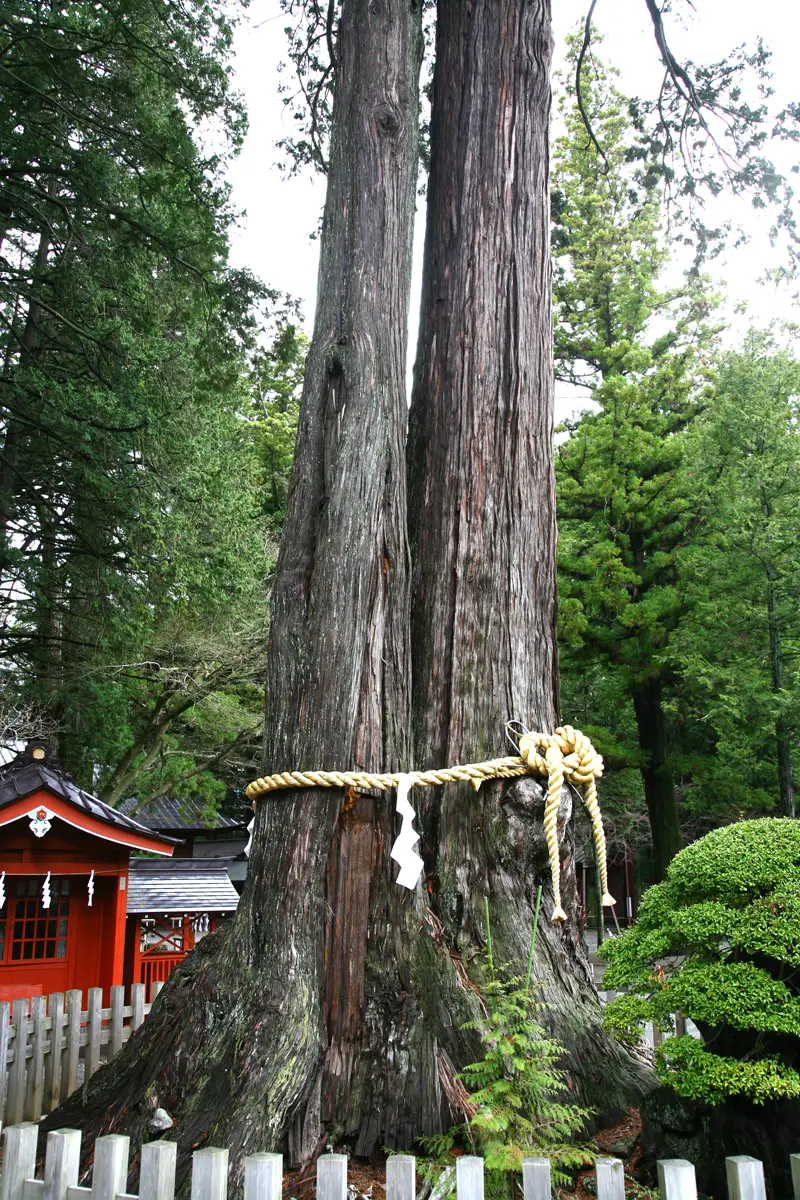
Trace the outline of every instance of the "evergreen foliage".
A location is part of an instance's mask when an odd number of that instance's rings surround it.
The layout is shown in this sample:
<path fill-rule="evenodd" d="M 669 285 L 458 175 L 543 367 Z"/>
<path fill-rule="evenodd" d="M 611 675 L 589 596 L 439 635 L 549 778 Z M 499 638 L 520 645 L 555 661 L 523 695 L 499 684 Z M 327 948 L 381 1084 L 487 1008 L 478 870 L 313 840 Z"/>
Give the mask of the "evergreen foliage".
<path fill-rule="evenodd" d="M 660 1078 L 684 1097 L 716 1104 L 739 1094 L 755 1102 L 800 1096 L 800 823 L 785 819 L 763 818 L 716 829 L 681 852 L 670 864 L 666 880 L 645 892 L 636 924 L 602 949 L 609 963 L 603 984 L 628 992 L 607 1006 L 606 1025 L 622 1037 L 637 1038 L 648 1019 L 667 1031 L 673 1027 L 672 1014 L 679 1011 L 694 1021 L 703 1036 L 702 1043 L 688 1035 L 666 1039 L 655 1053 Z"/>
<path fill-rule="evenodd" d="M 227 232 L 233 219 L 222 171 L 246 129 L 244 111 L 230 84 L 229 56 L 234 8 L 163 0 L 111 0 L 101 5 L 44 6 L 26 2 L 0 16 L 4 44 L 0 77 L 0 204 L 3 250 L 0 266 L 0 646 L 10 700 L 48 712 L 65 767 L 113 803 L 136 788 L 145 796 L 188 789 L 219 797 L 225 787 L 209 771 L 252 735 L 247 763 L 256 756 L 266 618 L 265 580 L 272 557 L 261 490 L 270 432 L 250 422 L 252 362 L 267 314 L 280 300 L 253 277 L 227 267 Z M 288 348 L 297 342 L 292 327 L 282 335 Z"/>
<path fill-rule="evenodd" d="M 561 103 L 566 132 L 554 147 L 554 249 L 555 340 L 558 376 L 590 388 L 591 408 L 563 426 L 556 459 L 559 516 L 562 667 L 569 695 L 580 688 L 587 663 L 603 665 L 605 683 L 635 720 L 615 731 L 628 741 L 628 763 L 641 766 L 659 876 L 681 844 L 665 722 L 664 689 L 670 674 L 662 655 L 682 610 L 675 555 L 695 531 L 696 517 L 687 489 L 684 462 L 688 432 L 706 403 L 715 330 L 710 321 L 715 302 L 703 280 L 692 274 L 674 289 L 660 282 L 669 257 L 660 226 L 662 191 L 634 166 L 636 141 L 626 102 L 596 60 L 583 81 L 583 100 L 604 151 L 606 167 L 584 133 L 582 117 L 570 101 Z M 606 751 L 604 735 L 592 728 L 602 752 Z"/>
<path fill-rule="evenodd" d="M 753 331 L 741 349 L 725 356 L 715 383 L 713 401 L 696 430 L 686 459 L 690 502 L 702 523 L 702 542 L 685 546 L 679 554 L 683 614 L 670 640 L 670 657 L 680 674 L 681 685 L 671 707 L 679 721 L 691 716 L 706 729 L 706 741 L 684 747 L 685 769 L 692 775 L 686 798 L 694 810 L 775 811 L 793 815 L 793 762 L 798 743 L 800 616 L 796 600 L 800 590 L 800 434 L 800 361 L 788 350 L 779 348 L 768 335 Z"/>
<path fill-rule="evenodd" d="M 761 812 L 793 813 L 793 758 L 797 751 L 797 649 L 798 521 L 797 362 L 767 334 L 753 332 L 739 350 L 721 355 L 712 321 L 714 301 L 702 279 L 692 272 L 674 289 L 660 283 L 670 262 L 660 226 L 665 202 L 658 175 L 643 170 L 638 128 L 602 65 L 594 60 L 583 86 L 584 100 L 607 157 L 607 170 L 568 101 L 563 102 L 566 132 L 556 144 L 554 160 L 554 235 L 557 369 L 562 379 L 590 387 L 592 407 L 564 426 L 557 456 L 560 533 L 560 621 L 563 706 L 593 738 L 610 767 L 605 804 L 613 834 L 643 848 L 652 838 L 657 879 L 681 844 L 681 826 L 692 836 L 723 820 Z M 649 815 L 649 830 L 641 821 L 642 798 Z"/>
<path fill-rule="evenodd" d="M 261 486 L 262 507 L 270 531 L 277 534 L 281 528 L 288 498 L 289 478 L 293 459 L 306 352 L 309 343 L 307 337 L 288 321 L 279 330 L 269 350 L 256 356 L 252 374 L 252 417 L 255 433 L 254 440 L 256 451 L 261 461 L 263 476 Z"/>

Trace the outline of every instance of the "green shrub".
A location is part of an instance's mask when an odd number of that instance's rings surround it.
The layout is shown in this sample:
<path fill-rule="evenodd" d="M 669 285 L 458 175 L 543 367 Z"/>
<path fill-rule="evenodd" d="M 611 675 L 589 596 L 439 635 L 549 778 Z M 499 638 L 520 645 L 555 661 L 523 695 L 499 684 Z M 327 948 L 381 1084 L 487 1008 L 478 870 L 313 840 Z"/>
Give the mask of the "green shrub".
<path fill-rule="evenodd" d="M 608 963 L 603 986 L 628 992 L 607 1006 L 605 1024 L 621 1038 L 637 1039 L 646 1020 L 667 1031 L 673 1030 L 672 1014 L 681 1013 L 695 1021 L 704 1042 L 686 1036 L 667 1038 L 656 1051 L 657 1072 L 679 1095 L 715 1104 L 739 1094 L 757 1103 L 800 1095 L 800 821 L 768 818 L 743 822 L 715 830 L 682 851 L 669 866 L 666 880 L 645 892 L 636 924 L 601 949 Z"/>

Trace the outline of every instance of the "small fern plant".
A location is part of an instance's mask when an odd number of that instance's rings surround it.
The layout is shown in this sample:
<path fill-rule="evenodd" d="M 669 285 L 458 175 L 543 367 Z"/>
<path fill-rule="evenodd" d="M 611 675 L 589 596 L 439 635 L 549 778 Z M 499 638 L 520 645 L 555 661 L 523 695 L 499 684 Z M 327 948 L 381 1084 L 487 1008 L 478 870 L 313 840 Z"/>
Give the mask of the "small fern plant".
<path fill-rule="evenodd" d="M 535 999 L 531 975 L 541 890 L 537 900 L 527 977 L 500 977 L 494 967 L 488 905 L 486 909 L 488 982 L 484 988 L 488 1012 L 482 1018 L 463 1025 L 478 1030 L 485 1054 L 479 1061 L 466 1065 L 459 1077 L 468 1091 L 467 1120 L 425 1143 L 432 1156 L 433 1175 L 452 1160 L 456 1145 L 466 1146 L 484 1158 L 486 1194 L 498 1200 L 511 1197 L 525 1157 L 542 1156 L 550 1157 L 553 1183 L 566 1185 L 572 1172 L 590 1160 L 587 1151 L 572 1142 L 590 1115 L 588 1111 L 562 1100 L 567 1089 L 564 1071 L 558 1065 L 564 1049 L 535 1018 L 546 1007 Z"/>

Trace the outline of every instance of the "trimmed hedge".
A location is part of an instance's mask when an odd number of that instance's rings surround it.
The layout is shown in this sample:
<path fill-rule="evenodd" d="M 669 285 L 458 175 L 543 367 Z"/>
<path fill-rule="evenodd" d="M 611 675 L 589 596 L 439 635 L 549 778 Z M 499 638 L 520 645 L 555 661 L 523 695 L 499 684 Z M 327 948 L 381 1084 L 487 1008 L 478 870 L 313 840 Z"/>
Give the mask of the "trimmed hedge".
<path fill-rule="evenodd" d="M 800 1095 L 800 821 L 766 818 L 719 828 L 680 852 L 669 866 L 666 880 L 645 892 L 635 925 L 601 948 L 609 964 L 604 976 L 604 987 L 628 992 L 607 1006 L 604 1023 L 621 1039 L 639 1039 L 645 1021 L 671 1032 L 673 1013 L 679 1012 L 695 1021 L 704 1039 L 702 1043 L 689 1036 L 667 1038 L 656 1051 L 656 1066 L 661 1079 L 683 1097 L 717 1104 L 738 1094 L 756 1103 Z"/>

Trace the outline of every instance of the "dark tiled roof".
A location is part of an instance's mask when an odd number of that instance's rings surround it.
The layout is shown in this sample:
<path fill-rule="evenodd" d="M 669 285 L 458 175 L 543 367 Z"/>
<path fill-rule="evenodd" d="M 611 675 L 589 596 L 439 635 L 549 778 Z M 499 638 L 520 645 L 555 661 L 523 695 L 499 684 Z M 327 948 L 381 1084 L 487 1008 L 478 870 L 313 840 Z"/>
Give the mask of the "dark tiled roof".
<path fill-rule="evenodd" d="M 244 809 L 240 817 L 236 818 L 217 813 L 209 820 L 206 809 L 200 800 L 178 800 L 166 797 L 157 798 L 143 803 L 131 796 L 120 804 L 120 811 L 134 815 L 141 823 L 154 830 L 164 829 L 201 831 L 242 828 L 251 820 L 252 813 Z"/>
<path fill-rule="evenodd" d="M 228 859 L 181 859 L 166 861 L 133 858 L 130 863 L 127 908 L 128 914 L 182 912 L 231 912 L 238 906 L 239 897 L 227 874 Z"/>
<path fill-rule="evenodd" d="M 157 840 L 170 845 L 176 844 L 176 840 L 155 832 L 148 827 L 106 804 L 90 793 L 83 790 L 63 772 L 38 762 L 31 762 L 26 765 L 11 765 L 0 773 L 0 809 L 43 788 L 47 789 L 94 818 L 124 831 Z"/>

